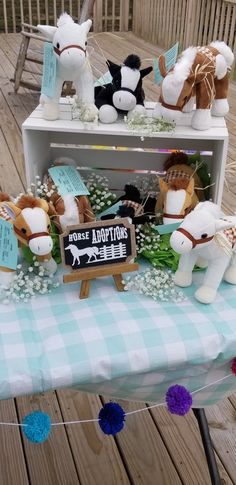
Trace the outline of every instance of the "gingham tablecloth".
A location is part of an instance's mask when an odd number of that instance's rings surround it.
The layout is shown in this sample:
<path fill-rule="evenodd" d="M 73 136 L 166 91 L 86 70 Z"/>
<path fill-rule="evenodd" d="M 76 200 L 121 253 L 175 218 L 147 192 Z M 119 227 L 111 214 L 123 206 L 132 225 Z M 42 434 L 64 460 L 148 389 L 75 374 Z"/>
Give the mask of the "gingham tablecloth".
<path fill-rule="evenodd" d="M 78 300 L 79 284 L 62 285 L 50 295 L 39 297 L 26 304 L 0 305 L 0 398 L 3 399 L 25 394 L 35 393 L 57 388 L 71 387 L 90 392 L 105 394 L 115 397 L 154 402 L 164 402 L 166 392 L 169 386 L 177 383 L 185 386 L 191 392 L 230 374 L 231 359 L 236 355 L 236 287 L 223 283 L 216 301 L 210 305 L 202 305 L 192 297 L 197 285 L 185 290 L 187 300 L 178 304 L 172 303 L 156 303 L 150 298 L 128 292 L 120 293 L 116 291 L 112 277 L 94 280 L 91 284 L 90 298 L 86 300 Z M 193 395 L 193 405 L 200 407 L 213 404 L 236 390 L 236 378 L 233 376 Z M 195 283 L 203 278 L 203 274 L 194 274 Z"/>

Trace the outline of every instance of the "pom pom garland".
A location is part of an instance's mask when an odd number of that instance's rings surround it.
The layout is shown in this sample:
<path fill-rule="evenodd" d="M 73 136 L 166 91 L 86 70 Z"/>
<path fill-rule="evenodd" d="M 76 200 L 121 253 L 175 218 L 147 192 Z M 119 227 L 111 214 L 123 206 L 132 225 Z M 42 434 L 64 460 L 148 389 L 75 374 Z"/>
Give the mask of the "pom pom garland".
<path fill-rule="evenodd" d="M 39 411 L 34 412 L 25 416 L 23 420 L 23 432 L 30 442 L 35 443 L 42 443 L 47 440 L 48 437 L 51 430 L 51 419 L 49 415 L 43 412 Z"/>
<path fill-rule="evenodd" d="M 121 406 L 117 403 L 113 402 L 109 402 L 104 405 L 101 409 L 99 413 L 99 425 L 102 430 L 105 434 L 112 435 L 114 436 L 122 430 L 124 426 L 125 417 L 125 413 Z"/>
<path fill-rule="evenodd" d="M 232 373 L 236 376 L 236 357 L 234 357 L 232 361 L 231 366 Z"/>
<path fill-rule="evenodd" d="M 175 414 L 182 416 L 186 415 L 187 414 L 191 407 L 192 403 L 192 397 L 188 390 L 183 386 L 179 385 L 172 385 L 168 390 L 166 394 L 166 399 L 167 407 L 170 413 Z"/>

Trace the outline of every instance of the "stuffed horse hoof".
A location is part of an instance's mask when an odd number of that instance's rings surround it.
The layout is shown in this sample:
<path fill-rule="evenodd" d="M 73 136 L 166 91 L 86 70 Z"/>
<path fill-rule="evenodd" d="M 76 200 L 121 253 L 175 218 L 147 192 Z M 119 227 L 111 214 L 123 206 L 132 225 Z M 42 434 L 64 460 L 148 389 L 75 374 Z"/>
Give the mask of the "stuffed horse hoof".
<path fill-rule="evenodd" d="M 52 275 L 56 273 L 57 269 L 57 264 L 53 258 L 49 258 L 51 259 L 43 261 L 40 263 L 44 270 L 46 271 L 47 275 Z"/>
<path fill-rule="evenodd" d="M 191 124 L 194 129 L 199 130 L 205 130 L 210 128 L 211 126 L 211 113 L 210 109 L 196 109 L 192 117 L 192 119 Z"/>
<path fill-rule="evenodd" d="M 138 103 L 135 107 L 135 108 L 128 112 L 127 118 L 130 119 L 132 119 L 137 115 L 145 116 L 146 114 L 146 110 L 144 106 L 142 105 L 138 105 Z"/>
<path fill-rule="evenodd" d="M 229 111 L 229 105 L 227 99 L 215 99 L 212 104 L 211 114 L 214 116 L 218 116 L 221 117 L 226 115 Z"/>
<path fill-rule="evenodd" d="M 102 106 L 101 107 L 99 110 L 99 119 L 102 123 L 107 124 L 113 123 L 117 120 L 118 116 L 118 113 L 116 109 L 112 106 L 106 104 Z"/>
<path fill-rule="evenodd" d="M 0 270 L 0 287 L 9 287 L 13 281 L 16 273 L 13 269 L 13 271 L 6 271 Z"/>
<path fill-rule="evenodd" d="M 229 267 L 226 271 L 224 275 L 224 280 L 228 283 L 235 285 L 236 285 L 236 266 L 232 266 L 234 265 L 230 266 Z"/>
<path fill-rule="evenodd" d="M 82 105 L 80 117 L 80 120 L 86 122 L 93 122 L 98 120 L 98 110 L 94 103 L 90 103 L 92 104 L 86 104 Z"/>
<path fill-rule="evenodd" d="M 191 285 L 192 283 L 192 273 L 190 272 L 185 271 L 177 270 L 173 278 L 174 284 L 181 287 L 187 287 Z"/>
<path fill-rule="evenodd" d="M 217 294 L 217 292 L 215 289 L 208 286 L 202 285 L 195 293 L 195 298 L 201 303 L 205 304 L 209 304 L 213 302 L 214 301 Z"/>

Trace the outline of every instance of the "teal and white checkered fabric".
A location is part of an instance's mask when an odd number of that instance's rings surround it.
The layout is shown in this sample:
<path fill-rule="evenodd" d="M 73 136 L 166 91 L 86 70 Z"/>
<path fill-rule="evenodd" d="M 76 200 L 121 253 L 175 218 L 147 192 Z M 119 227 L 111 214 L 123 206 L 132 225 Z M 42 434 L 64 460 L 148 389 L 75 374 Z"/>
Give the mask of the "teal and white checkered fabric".
<path fill-rule="evenodd" d="M 219 295 L 212 305 L 203 305 L 197 302 L 193 296 L 196 286 L 186 290 L 189 299 L 178 304 L 170 303 L 158 304 L 150 298 L 126 292 L 122 293 L 117 292 L 111 276 L 91 282 L 90 298 L 86 300 L 78 300 L 79 284 L 62 285 L 51 295 L 40 297 L 26 304 L 0 305 L 0 399 L 65 387 L 75 387 L 82 390 L 123 398 L 146 401 L 163 402 L 169 386 L 177 383 L 186 386 L 190 392 L 198 389 L 230 373 L 231 360 L 236 354 L 236 287 L 222 283 Z M 204 406 L 213 404 L 236 390 L 236 379 L 233 375 L 228 379 L 193 395 L 194 406 Z M 194 281 L 201 280 L 203 274 L 194 274 Z"/>

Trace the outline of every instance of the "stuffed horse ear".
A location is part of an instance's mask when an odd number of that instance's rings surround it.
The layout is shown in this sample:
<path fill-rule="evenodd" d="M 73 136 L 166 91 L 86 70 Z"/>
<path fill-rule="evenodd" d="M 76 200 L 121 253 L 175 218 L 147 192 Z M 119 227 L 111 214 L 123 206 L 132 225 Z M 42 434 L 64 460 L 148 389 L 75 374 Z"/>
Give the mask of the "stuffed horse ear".
<path fill-rule="evenodd" d="M 47 214 L 49 210 L 49 206 L 46 200 L 44 199 L 40 199 L 40 206 Z"/>
<path fill-rule="evenodd" d="M 229 229 L 235 226 L 235 221 L 223 219 L 217 219 L 215 222 L 216 232 L 223 231 L 227 229 Z"/>
<path fill-rule="evenodd" d="M 37 27 L 38 31 L 42 33 L 45 37 L 47 39 L 51 41 L 52 41 L 57 30 L 57 27 L 46 25 L 42 25 L 38 24 Z"/>
<path fill-rule="evenodd" d="M 113 78 L 115 76 L 117 72 L 121 69 L 121 66 L 118 65 L 109 60 L 106 61 L 110 74 L 111 74 Z"/>
<path fill-rule="evenodd" d="M 151 72 L 152 72 L 153 68 L 154 67 L 150 66 L 146 68 L 140 70 L 140 74 L 142 79 L 146 76 Z"/>
<path fill-rule="evenodd" d="M 8 202 L 5 202 L 1 203 L 1 206 L 5 211 L 12 221 L 15 221 L 18 216 L 20 215 L 21 211 L 22 210 L 18 207 L 12 202 L 6 201 Z"/>
<path fill-rule="evenodd" d="M 192 198 L 194 191 L 194 178 L 191 178 L 188 185 L 186 189 L 186 191 Z"/>
<path fill-rule="evenodd" d="M 161 192 L 168 192 L 169 188 L 168 185 L 163 178 L 160 178 L 159 180 L 159 184 Z"/>
<path fill-rule="evenodd" d="M 89 19 L 88 20 L 84 22 L 81 24 L 80 24 L 83 29 L 84 30 L 87 35 L 88 33 L 89 32 L 92 25 L 92 21 L 93 20 Z"/>

